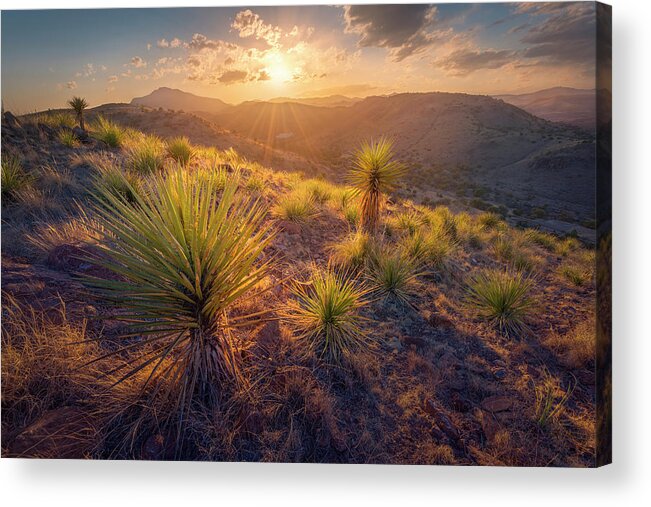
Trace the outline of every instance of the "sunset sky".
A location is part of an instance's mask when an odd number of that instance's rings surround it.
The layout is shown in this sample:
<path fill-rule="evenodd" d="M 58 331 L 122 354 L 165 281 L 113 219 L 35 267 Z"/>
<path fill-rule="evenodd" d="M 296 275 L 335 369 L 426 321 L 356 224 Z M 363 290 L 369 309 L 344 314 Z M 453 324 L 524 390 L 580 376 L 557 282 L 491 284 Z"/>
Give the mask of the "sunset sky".
<path fill-rule="evenodd" d="M 219 98 L 230 103 L 283 96 L 310 97 L 336 94 L 362 96 L 409 91 L 454 91 L 491 94 L 532 91 L 553 86 L 594 88 L 594 4 L 590 2 L 554 4 L 475 4 L 267 7 L 30 11 L 2 11 L 2 98 L 4 108 L 21 113 L 63 106 L 72 94 L 84 96 L 92 106 L 112 102 L 126 102 L 164 85 L 201 95 Z"/>

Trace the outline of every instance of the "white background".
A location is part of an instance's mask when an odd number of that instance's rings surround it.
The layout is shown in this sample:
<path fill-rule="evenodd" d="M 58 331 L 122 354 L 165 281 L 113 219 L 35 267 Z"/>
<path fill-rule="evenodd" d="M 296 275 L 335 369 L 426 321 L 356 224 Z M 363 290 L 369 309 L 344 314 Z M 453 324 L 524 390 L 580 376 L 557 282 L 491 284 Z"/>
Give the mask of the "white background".
<path fill-rule="evenodd" d="M 643 0 L 613 0 L 614 73 L 614 242 L 613 308 L 614 350 L 614 464 L 598 470 L 391 466 L 120 462 L 0 460 L 0 497 L 5 505 L 85 506 L 160 505 L 294 505 L 456 505 L 476 504 L 484 506 L 615 505 L 651 506 L 651 394 L 649 381 L 651 366 L 651 278 L 651 229 L 649 210 L 651 199 L 651 137 L 648 126 L 651 119 L 649 70 L 651 43 L 650 2 Z M 114 2 L 90 0 L 62 1 L 0 0 L 1 9 L 212 5 L 248 5 L 244 2 L 139 0 Z M 252 0 L 254 4 L 300 4 L 305 2 Z"/>

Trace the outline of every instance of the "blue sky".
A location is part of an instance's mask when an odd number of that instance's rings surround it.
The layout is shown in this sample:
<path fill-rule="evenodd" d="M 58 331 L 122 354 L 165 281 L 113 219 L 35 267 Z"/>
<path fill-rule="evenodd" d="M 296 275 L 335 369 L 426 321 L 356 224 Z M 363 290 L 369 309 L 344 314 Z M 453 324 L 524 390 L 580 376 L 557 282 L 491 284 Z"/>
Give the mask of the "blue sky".
<path fill-rule="evenodd" d="M 170 86 L 232 102 L 281 96 L 312 96 L 336 93 L 359 96 L 382 93 L 441 90 L 474 93 L 502 93 L 528 91 L 553 86 L 594 87 L 594 10 L 591 2 L 556 4 L 464 4 L 381 6 L 338 6 L 63 10 L 2 11 L 2 96 L 4 108 L 23 112 L 63 106 L 71 94 L 83 95 L 92 104 L 127 101 L 161 86 Z"/>

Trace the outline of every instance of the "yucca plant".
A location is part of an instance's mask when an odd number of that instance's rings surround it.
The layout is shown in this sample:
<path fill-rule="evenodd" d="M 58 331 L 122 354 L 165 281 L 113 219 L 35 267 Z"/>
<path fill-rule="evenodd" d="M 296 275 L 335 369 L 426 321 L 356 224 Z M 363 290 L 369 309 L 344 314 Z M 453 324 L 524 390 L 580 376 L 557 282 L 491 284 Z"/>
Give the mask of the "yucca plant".
<path fill-rule="evenodd" d="M 1 162 L 1 193 L 3 201 L 12 201 L 16 199 L 20 191 L 30 186 L 32 178 L 25 172 L 18 157 L 3 154 Z"/>
<path fill-rule="evenodd" d="M 314 217 L 317 213 L 314 198 L 310 193 L 298 190 L 290 193 L 281 197 L 271 210 L 273 216 L 279 219 L 295 222 L 301 224 L 305 223 Z"/>
<path fill-rule="evenodd" d="M 369 291 L 360 285 L 357 279 L 346 274 L 328 269 L 324 270 L 313 267 L 313 274 L 307 282 L 295 281 L 292 286 L 293 298 L 289 300 L 284 316 L 299 334 L 299 340 L 305 340 L 310 348 L 327 361 L 338 363 L 364 346 L 368 341 L 362 330 L 363 317 L 358 312 L 367 302 L 365 298 Z"/>
<path fill-rule="evenodd" d="M 383 195 L 397 188 L 398 181 L 404 174 L 406 170 L 402 164 L 394 160 L 393 147 L 393 142 L 386 138 L 381 138 L 377 141 L 364 142 L 355 155 L 355 161 L 349 175 L 349 182 L 361 196 L 361 226 L 364 231 L 374 235 L 378 226 L 380 208 Z"/>
<path fill-rule="evenodd" d="M 446 259 L 453 249 L 453 245 L 449 238 L 438 229 L 422 232 L 418 232 L 404 239 L 401 245 L 403 252 L 417 264 L 438 268 L 442 267 Z"/>
<path fill-rule="evenodd" d="M 125 132 L 119 125 L 99 115 L 93 126 L 93 136 L 97 139 L 103 142 L 110 147 L 116 148 L 121 146 L 125 137 Z"/>
<path fill-rule="evenodd" d="M 417 233 L 423 224 L 423 218 L 416 212 L 412 210 L 398 213 L 393 217 L 392 222 L 395 228 L 408 234 L 413 235 Z"/>
<path fill-rule="evenodd" d="M 131 169 L 140 174 L 148 174 L 159 171 L 163 167 L 165 159 L 165 151 L 163 143 L 157 136 L 146 135 L 135 141 L 127 148 L 128 162 Z"/>
<path fill-rule="evenodd" d="M 589 276 L 587 272 L 576 266 L 562 266 L 560 269 L 560 273 L 569 281 L 576 286 L 579 287 L 585 284 Z"/>
<path fill-rule="evenodd" d="M 570 386 L 566 389 L 562 389 L 557 380 L 552 377 L 547 370 L 544 369 L 541 382 L 534 384 L 535 402 L 535 421 L 540 428 L 546 428 L 551 422 L 559 419 L 565 410 L 566 405 L 574 390 L 575 386 Z"/>
<path fill-rule="evenodd" d="M 520 335 L 528 329 L 527 321 L 536 305 L 531 293 L 534 283 L 532 279 L 519 272 L 497 271 L 485 271 L 471 278 L 467 291 L 467 302 L 478 313 L 479 317 L 487 320 L 492 324 L 504 335 L 508 337 Z"/>
<path fill-rule="evenodd" d="M 75 96 L 70 100 L 69 99 L 68 104 L 72 109 L 76 116 L 77 121 L 81 129 L 85 130 L 84 118 L 83 116 L 84 110 L 89 106 L 85 99 L 80 97 Z"/>
<path fill-rule="evenodd" d="M 58 138 L 61 143 L 66 146 L 72 148 L 78 146 L 78 140 L 74 134 L 71 130 L 63 129 L 58 134 Z"/>
<path fill-rule="evenodd" d="M 167 153 L 171 158 L 180 164 L 185 166 L 189 164 L 195 154 L 195 151 L 187 137 L 182 136 L 171 139 L 167 143 Z"/>
<path fill-rule="evenodd" d="M 361 231 L 357 231 L 332 246 L 332 260 L 335 265 L 354 270 L 361 268 L 366 261 L 372 249 L 372 245 L 369 235 Z"/>
<path fill-rule="evenodd" d="M 501 222 L 500 216 L 495 213 L 489 212 L 485 212 L 480 214 L 477 218 L 477 222 L 483 229 L 488 230 L 493 229 L 499 226 Z"/>
<path fill-rule="evenodd" d="M 373 251 L 370 268 L 371 273 L 370 277 L 373 283 L 375 291 L 385 299 L 392 299 L 400 303 L 409 304 L 414 291 L 414 286 L 420 273 L 418 271 L 418 264 L 411 258 L 399 251 L 393 252 L 388 252 L 380 250 Z"/>
<path fill-rule="evenodd" d="M 142 194 L 143 190 L 143 186 L 140 177 L 135 173 L 123 170 L 114 164 L 105 164 L 102 168 L 99 174 L 95 179 L 95 186 L 100 190 L 99 194 L 108 193 L 121 198 L 130 203 L 137 203 L 137 196 Z"/>
<path fill-rule="evenodd" d="M 239 352 L 233 340 L 232 332 L 237 326 L 259 320 L 255 315 L 229 316 L 229 311 L 235 302 L 248 293 L 265 277 L 271 260 L 260 261 L 262 252 L 273 238 L 273 231 L 264 224 L 266 212 L 258 202 L 237 194 L 238 181 L 230 180 L 220 194 L 215 191 L 216 176 L 208 176 L 198 179 L 195 174 L 180 169 L 150 181 L 146 192 L 136 196 L 135 206 L 103 187 L 97 191 L 95 213 L 108 238 L 100 245 L 101 255 L 92 261 L 120 276 L 117 280 L 87 278 L 87 283 L 98 291 L 99 296 L 123 309 L 119 316 L 129 325 L 129 336 L 139 336 L 138 340 L 108 354 L 119 354 L 128 349 L 138 358 L 120 366 L 123 381 L 143 370 L 149 372 L 147 382 L 162 376 L 160 385 L 171 384 L 169 393 L 184 414 L 192 401 L 212 404 L 223 399 L 224 390 L 242 384 Z"/>

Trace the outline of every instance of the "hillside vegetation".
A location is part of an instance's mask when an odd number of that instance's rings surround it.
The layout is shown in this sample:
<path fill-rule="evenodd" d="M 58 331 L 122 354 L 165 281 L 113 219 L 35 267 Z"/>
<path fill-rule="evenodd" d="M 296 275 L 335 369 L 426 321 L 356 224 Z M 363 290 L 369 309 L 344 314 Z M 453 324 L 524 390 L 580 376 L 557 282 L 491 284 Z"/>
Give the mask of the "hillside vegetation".
<path fill-rule="evenodd" d="M 408 146 L 402 138 L 369 140 L 363 124 L 348 145 L 353 160 L 338 184 L 293 170 L 268 167 L 242 151 L 231 133 L 214 131 L 216 142 L 198 141 L 191 132 L 173 126 L 178 116 L 166 116 L 173 137 L 137 130 L 137 107 L 114 108 L 110 119 L 87 113 L 88 140 L 74 136 L 67 113 L 36 115 L 3 123 L 2 184 L 2 455 L 17 456 L 315 462 L 559 466 L 593 466 L 595 453 L 594 320 L 594 250 L 575 238 L 512 225 L 491 211 L 456 212 L 448 206 L 411 199 L 402 187 L 411 177 L 406 151 L 458 140 L 464 127 L 473 133 L 473 117 L 493 113 L 478 100 L 477 109 L 447 138 L 440 137 L 446 120 L 442 114 Z M 490 136 L 509 137 L 524 157 L 528 142 L 508 126 L 518 122 L 546 129 L 569 144 L 577 141 L 513 107 L 507 125 L 497 125 Z M 450 112 L 461 97 L 449 96 L 445 108 Z M 405 115 L 395 128 L 412 129 Z M 503 157 L 485 145 L 487 159 Z M 350 107 L 369 107 L 366 100 Z"/>

